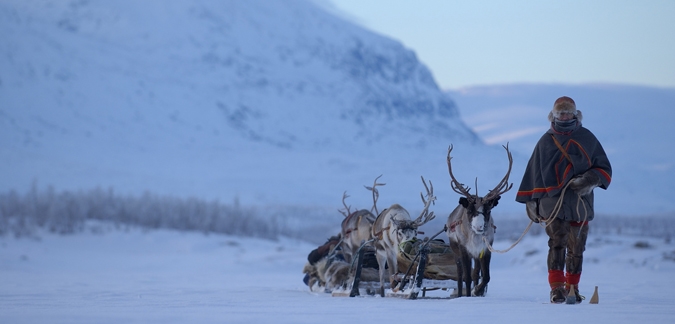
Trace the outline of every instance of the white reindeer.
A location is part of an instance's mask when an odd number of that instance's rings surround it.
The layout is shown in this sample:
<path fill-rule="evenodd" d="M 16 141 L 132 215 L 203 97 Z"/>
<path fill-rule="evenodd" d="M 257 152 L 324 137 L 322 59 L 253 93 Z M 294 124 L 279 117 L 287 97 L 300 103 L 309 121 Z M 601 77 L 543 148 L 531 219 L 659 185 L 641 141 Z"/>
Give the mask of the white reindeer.
<path fill-rule="evenodd" d="M 393 289 L 394 281 L 392 277 L 398 272 L 397 257 L 400 244 L 416 237 L 418 228 L 431 220 L 435 217 L 433 213 L 428 211 L 429 207 L 437 198 L 433 195 L 433 187 L 429 181 L 429 187 L 422 176 L 422 180 L 427 192 L 427 199 L 421 194 L 422 200 L 424 204 L 424 208 L 420 215 L 413 221 L 408 212 L 403 207 L 398 204 L 394 204 L 380 213 L 372 226 L 372 236 L 375 241 L 376 255 L 379 269 L 380 279 L 380 295 L 384 298 L 385 268 L 385 263 L 388 267 L 390 285 Z"/>
<path fill-rule="evenodd" d="M 454 191 L 464 196 L 459 199 L 459 204 L 449 216 L 446 225 L 446 233 L 449 238 L 451 247 L 454 253 L 458 271 L 458 297 L 463 296 L 463 282 L 466 287 L 466 296 L 484 296 L 490 277 L 489 267 L 491 258 L 491 253 L 487 247 L 485 242 L 493 243 L 494 239 L 495 228 L 491 214 L 491 210 L 497 205 L 501 195 L 511 189 L 513 184 L 508 185 L 508 180 L 511 170 L 513 160 L 507 146 L 505 146 L 509 162 L 509 166 L 506 175 L 495 188 L 484 197 L 479 197 L 476 189 L 476 195 L 469 194 L 470 188 L 457 181 L 452 171 L 450 154 L 453 148 L 451 144 L 448 150 L 447 159 L 448 168 L 451 179 L 451 186 Z M 475 265 L 472 273 L 470 264 L 473 258 Z M 470 291 L 473 278 L 474 290 Z"/>

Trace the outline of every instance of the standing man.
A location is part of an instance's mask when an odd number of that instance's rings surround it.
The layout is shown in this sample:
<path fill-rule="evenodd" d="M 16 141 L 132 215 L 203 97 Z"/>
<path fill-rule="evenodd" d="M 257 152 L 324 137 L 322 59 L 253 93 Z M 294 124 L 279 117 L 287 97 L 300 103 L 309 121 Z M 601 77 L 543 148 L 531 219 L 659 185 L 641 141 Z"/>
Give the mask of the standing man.
<path fill-rule="evenodd" d="M 592 133 L 581 125 L 582 113 L 577 109 L 574 100 L 565 96 L 557 99 L 548 117 L 551 127 L 539 140 L 529 161 L 515 200 L 526 204 L 526 211 L 529 218 L 536 222 L 545 222 L 549 248 L 547 261 L 548 269 L 548 280 L 551 288 L 550 299 L 552 303 L 579 303 L 585 298 L 579 294 L 578 286 L 582 270 L 583 256 L 589 227 L 588 222 L 594 219 L 594 200 L 593 189 L 597 187 L 605 189 L 610 184 L 612 172 L 610 163 L 600 143 Z M 566 299 L 573 288 L 574 298 Z"/>

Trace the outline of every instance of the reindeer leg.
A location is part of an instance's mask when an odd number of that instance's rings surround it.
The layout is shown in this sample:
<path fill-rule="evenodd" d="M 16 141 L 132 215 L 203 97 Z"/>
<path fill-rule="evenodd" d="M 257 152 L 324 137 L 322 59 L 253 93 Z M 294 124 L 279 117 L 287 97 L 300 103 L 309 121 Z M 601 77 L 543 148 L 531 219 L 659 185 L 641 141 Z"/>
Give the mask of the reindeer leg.
<path fill-rule="evenodd" d="M 398 272 L 396 254 L 396 252 L 394 252 L 390 255 L 388 255 L 387 263 L 389 268 L 389 281 L 391 289 L 393 290 L 396 282 L 394 278 L 394 277 Z"/>
<path fill-rule="evenodd" d="M 470 256 L 467 251 L 462 251 L 461 255 L 462 261 L 462 266 L 463 278 L 466 290 L 465 293 L 466 296 L 469 297 L 471 296 L 471 286 L 472 282 L 471 273 L 471 269 L 472 261 Z"/>
<path fill-rule="evenodd" d="M 461 297 L 462 296 L 463 284 L 463 269 L 461 260 L 461 256 L 456 255 L 455 258 L 456 265 L 457 269 L 457 277 L 458 275 L 457 282 L 457 287 L 458 293 L 457 297 Z"/>
<path fill-rule="evenodd" d="M 473 261 L 474 266 L 472 270 L 472 278 L 474 287 L 476 287 L 479 283 L 479 281 L 481 273 L 481 262 L 480 258 L 474 258 Z"/>
<path fill-rule="evenodd" d="M 361 249 L 357 255 L 357 260 L 356 269 L 353 282 L 352 284 L 352 288 L 350 292 L 350 297 L 360 296 L 360 294 L 359 289 L 361 272 L 362 272 L 363 261 L 365 250 L 366 249 Z"/>
<path fill-rule="evenodd" d="M 471 296 L 471 260 L 465 252 L 461 251 L 456 261 L 458 272 L 458 297 L 467 296 Z M 464 292 L 464 288 L 467 290 Z"/>
<path fill-rule="evenodd" d="M 484 296 L 487 291 L 488 284 L 490 280 L 490 271 L 491 253 L 490 251 L 486 251 L 484 257 L 483 256 L 482 269 L 482 273 L 483 273 L 481 282 L 483 286 L 482 288 L 482 292 L 481 296 Z"/>
<path fill-rule="evenodd" d="M 491 259 L 491 251 L 485 251 L 485 252 L 479 263 L 480 263 L 480 269 L 482 276 L 479 284 L 475 286 L 475 290 L 474 295 L 477 296 L 484 296 L 487 290 L 487 286 L 490 280 L 490 272 L 489 268 Z"/>
<path fill-rule="evenodd" d="M 380 293 L 381 297 L 384 297 L 384 289 L 385 291 L 384 281 L 386 269 L 386 260 L 387 256 L 380 251 L 379 250 L 376 252 L 376 256 L 378 264 L 380 281 Z"/>
<path fill-rule="evenodd" d="M 463 248 L 457 243 L 451 240 L 450 242 L 450 246 L 454 254 L 457 271 L 457 297 L 463 297 L 463 287 L 465 278 L 467 275 L 464 268 L 465 263 L 464 262 L 464 257 L 465 253 Z"/>

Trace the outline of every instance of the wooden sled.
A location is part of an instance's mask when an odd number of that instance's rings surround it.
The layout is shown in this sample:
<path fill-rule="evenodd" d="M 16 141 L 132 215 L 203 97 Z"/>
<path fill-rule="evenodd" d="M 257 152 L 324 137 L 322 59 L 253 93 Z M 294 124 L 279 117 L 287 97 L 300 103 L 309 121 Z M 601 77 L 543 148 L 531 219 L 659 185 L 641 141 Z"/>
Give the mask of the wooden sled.
<path fill-rule="evenodd" d="M 399 284 L 392 290 L 387 283 L 385 287 L 385 296 L 409 299 L 430 298 L 444 298 L 427 296 L 427 291 L 440 290 L 446 291 L 453 290 L 457 287 L 457 269 L 454 258 L 454 254 L 448 245 L 439 239 L 430 241 L 425 239 L 408 242 L 401 246 L 397 258 L 399 271 L 407 272 L 395 274 L 395 279 Z M 351 289 L 340 292 L 333 293 L 333 296 L 344 296 L 354 297 L 364 295 L 379 295 L 379 282 L 360 282 L 360 275 L 363 256 L 360 250 L 356 266 L 356 271 Z M 449 292 L 446 298 L 453 298 L 453 294 Z"/>
<path fill-rule="evenodd" d="M 345 289 L 332 290 L 332 297 L 352 297 L 368 295 L 369 296 L 374 296 L 379 293 L 380 285 L 380 281 L 361 281 L 361 274 L 363 267 L 365 253 L 367 249 L 365 247 L 366 243 L 364 243 L 358 251 L 354 273 L 352 277 L 353 279 L 350 285 Z M 385 289 L 390 288 L 388 283 L 385 284 Z"/>
<path fill-rule="evenodd" d="M 427 292 L 436 290 L 449 291 L 453 291 L 457 286 L 457 268 L 455 262 L 454 254 L 450 248 L 450 246 L 441 240 L 430 240 L 425 239 L 405 243 L 400 249 L 397 259 L 399 271 L 406 271 L 398 274 L 394 277 L 399 284 L 395 288 L 388 291 L 385 295 L 388 297 L 395 297 L 407 299 L 432 298 L 453 298 L 453 294 L 449 292 L 442 294 L 448 297 L 433 297 L 427 296 Z"/>

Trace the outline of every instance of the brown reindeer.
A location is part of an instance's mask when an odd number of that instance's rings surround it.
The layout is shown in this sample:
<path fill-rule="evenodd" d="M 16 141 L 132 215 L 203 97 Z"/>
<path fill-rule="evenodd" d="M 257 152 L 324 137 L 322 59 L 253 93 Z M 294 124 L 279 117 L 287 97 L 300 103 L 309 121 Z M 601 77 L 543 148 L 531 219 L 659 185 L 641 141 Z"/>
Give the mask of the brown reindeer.
<path fill-rule="evenodd" d="M 475 195 L 470 194 L 470 188 L 456 180 L 451 168 L 451 152 L 453 148 L 451 144 L 448 150 L 447 159 L 448 168 L 451 179 L 451 188 L 457 193 L 464 195 L 459 200 L 459 204 L 449 216 L 446 225 L 446 232 L 449 238 L 451 247 L 454 253 L 458 271 L 458 296 L 484 296 L 490 277 L 489 267 L 491 258 L 491 253 L 487 247 L 485 242 L 493 243 L 494 239 L 495 228 L 491 214 L 491 210 L 497 205 L 501 195 L 511 189 L 513 184 L 509 185 L 508 181 L 513 161 L 508 145 L 504 146 L 506 150 L 509 162 L 508 170 L 505 176 L 493 190 L 489 191 L 485 197 L 478 196 L 477 189 Z M 472 258 L 475 265 L 472 273 L 471 264 Z M 463 284 L 465 285 L 467 291 L 463 294 Z M 470 290 L 473 278 L 474 290 Z"/>
<path fill-rule="evenodd" d="M 382 186 L 386 184 L 377 182 L 381 175 L 375 179 L 372 187 L 364 186 L 373 193 L 373 206 L 370 211 L 365 209 L 358 210 L 354 212 L 350 212 L 351 207 L 345 203 L 345 199 L 349 197 L 345 192 L 342 199 L 343 205 L 345 208 L 345 212 L 342 212 L 345 217 L 341 225 L 341 230 L 342 240 L 341 247 L 346 261 L 351 263 L 359 248 L 365 242 L 371 241 L 372 235 L 371 229 L 376 217 L 372 212 L 373 210 L 377 213 L 376 203 L 379 197 L 379 192 L 376 186 Z"/>
<path fill-rule="evenodd" d="M 416 219 L 412 220 L 408 212 L 403 207 L 398 204 L 394 204 L 380 213 L 372 226 L 372 236 L 375 241 L 376 255 L 379 269 L 380 279 L 380 295 L 384 297 L 385 263 L 388 268 L 390 283 L 393 289 L 394 283 L 392 277 L 398 272 L 397 257 L 398 250 L 401 243 L 412 239 L 416 237 L 418 228 L 431 220 L 435 217 L 433 213 L 428 211 L 429 207 L 437 199 L 433 194 L 433 187 L 430 181 L 428 187 L 422 176 L 422 180 L 427 192 L 427 200 L 422 193 L 421 195 L 424 205 L 424 209 Z"/>

